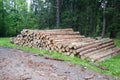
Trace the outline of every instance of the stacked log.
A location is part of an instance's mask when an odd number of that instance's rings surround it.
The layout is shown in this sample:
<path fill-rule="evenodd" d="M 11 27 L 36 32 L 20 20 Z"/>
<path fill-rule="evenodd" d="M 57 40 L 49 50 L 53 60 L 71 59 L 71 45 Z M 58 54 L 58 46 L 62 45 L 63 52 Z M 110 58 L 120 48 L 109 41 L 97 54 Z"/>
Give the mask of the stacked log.
<path fill-rule="evenodd" d="M 17 35 L 17 37 L 11 39 L 11 43 L 17 44 L 18 45 L 32 47 L 36 48 L 40 48 L 40 49 L 42 48 L 52 50 L 53 50 L 66 54 L 64 55 L 74 56 L 76 55 L 83 59 L 89 58 L 93 61 L 104 60 L 104 57 L 105 59 L 107 55 L 110 56 L 110 55 L 115 53 L 115 54 L 120 52 L 120 49 L 116 49 L 115 45 L 112 39 L 106 38 L 87 38 L 83 35 L 79 35 L 81 34 L 78 32 L 74 32 L 71 28 L 69 29 L 62 29 L 46 30 L 35 30 L 23 29 L 25 30 L 21 31 L 21 34 Z M 107 54 L 102 56 L 99 54 L 106 51 L 107 53 Z M 95 57 L 95 56 L 99 56 L 100 57 Z M 111 51 L 113 52 L 110 52 Z"/>

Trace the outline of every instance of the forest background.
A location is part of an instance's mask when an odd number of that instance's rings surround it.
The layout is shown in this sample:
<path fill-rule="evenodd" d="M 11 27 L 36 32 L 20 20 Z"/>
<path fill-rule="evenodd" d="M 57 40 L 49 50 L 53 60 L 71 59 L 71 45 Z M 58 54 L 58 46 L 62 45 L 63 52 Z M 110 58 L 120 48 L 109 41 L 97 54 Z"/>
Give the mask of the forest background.
<path fill-rule="evenodd" d="M 24 29 L 47 29 L 66 28 L 72 28 L 76 31 L 79 31 L 80 33 L 80 34 L 91 37 L 101 36 L 103 37 L 120 38 L 120 0 L 44 0 L 46 1 L 40 0 L 0 0 L 0 37 L 8 37 L 15 36 L 20 33 L 21 30 Z"/>

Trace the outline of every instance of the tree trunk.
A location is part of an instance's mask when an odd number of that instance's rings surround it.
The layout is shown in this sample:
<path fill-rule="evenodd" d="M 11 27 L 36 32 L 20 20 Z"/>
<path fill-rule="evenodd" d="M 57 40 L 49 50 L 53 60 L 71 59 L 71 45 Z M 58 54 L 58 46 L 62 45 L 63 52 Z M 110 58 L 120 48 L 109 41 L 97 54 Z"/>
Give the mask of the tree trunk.
<path fill-rule="evenodd" d="M 103 5 L 104 3 L 103 8 L 103 23 L 102 34 L 102 38 L 106 37 L 105 36 L 105 32 L 106 22 L 106 17 L 105 13 L 106 7 L 106 0 L 104 0 Z"/>
<path fill-rule="evenodd" d="M 56 27 L 59 28 L 60 24 L 60 11 L 59 4 L 59 0 L 56 0 Z"/>

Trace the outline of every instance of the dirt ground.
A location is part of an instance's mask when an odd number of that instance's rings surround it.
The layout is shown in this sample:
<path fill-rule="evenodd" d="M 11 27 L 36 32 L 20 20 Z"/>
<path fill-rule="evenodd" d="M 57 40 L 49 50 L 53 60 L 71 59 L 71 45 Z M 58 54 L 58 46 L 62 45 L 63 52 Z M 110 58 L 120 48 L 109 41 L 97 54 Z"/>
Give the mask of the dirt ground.
<path fill-rule="evenodd" d="M 41 57 L 36 55 L 32 53 L 25 52 L 20 50 L 7 48 L 1 47 L 0 48 L 0 80 L 119 80 L 116 78 L 114 78 L 110 76 L 104 75 L 100 73 L 95 72 L 84 67 L 77 66 L 69 63 L 69 62 L 60 61 L 48 59 L 44 58 L 46 57 Z"/>

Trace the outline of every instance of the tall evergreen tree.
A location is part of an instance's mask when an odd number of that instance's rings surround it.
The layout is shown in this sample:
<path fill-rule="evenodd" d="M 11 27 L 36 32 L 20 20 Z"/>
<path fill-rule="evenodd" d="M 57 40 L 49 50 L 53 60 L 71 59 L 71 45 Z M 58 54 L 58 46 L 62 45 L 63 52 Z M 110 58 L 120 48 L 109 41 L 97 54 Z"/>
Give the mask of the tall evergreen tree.
<path fill-rule="evenodd" d="M 0 37 L 6 36 L 5 35 L 5 28 L 4 21 L 5 15 L 4 17 L 5 12 L 4 9 L 3 0 L 0 0 Z"/>

